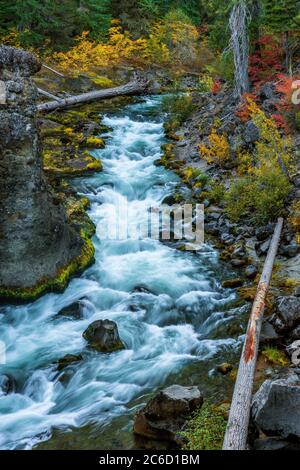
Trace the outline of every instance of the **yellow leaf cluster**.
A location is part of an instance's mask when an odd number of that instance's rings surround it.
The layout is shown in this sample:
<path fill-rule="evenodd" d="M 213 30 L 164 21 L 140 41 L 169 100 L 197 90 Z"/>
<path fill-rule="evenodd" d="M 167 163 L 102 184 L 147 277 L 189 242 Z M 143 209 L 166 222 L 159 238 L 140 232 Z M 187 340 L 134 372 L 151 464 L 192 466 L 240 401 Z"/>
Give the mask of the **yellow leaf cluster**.
<path fill-rule="evenodd" d="M 200 154 L 209 164 L 213 163 L 217 163 L 221 165 L 227 162 L 230 158 L 230 146 L 226 135 L 223 134 L 221 135 L 218 134 L 216 128 L 214 127 L 211 132 L 209 139 L 209 146 L 202 144 L 199 146 L 199 150 Z"/>

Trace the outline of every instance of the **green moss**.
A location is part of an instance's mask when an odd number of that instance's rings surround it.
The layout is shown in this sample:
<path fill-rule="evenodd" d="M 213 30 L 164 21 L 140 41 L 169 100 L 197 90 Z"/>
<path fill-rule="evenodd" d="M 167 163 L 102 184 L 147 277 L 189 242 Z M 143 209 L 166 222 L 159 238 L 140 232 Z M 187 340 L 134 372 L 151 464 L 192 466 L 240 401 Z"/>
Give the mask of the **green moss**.
<path fill-rule="evenodd" d="M 102 88 L 109 88 L 114 86 L 114 82 L 110 79 L 108 77 L 102 76 L 99 76 L 91 78 L 91 81 L 98 86 Z"/>
<path fill-rule="evenodd" d="M 105 147 L 105 144 L 102 138 L 93 136 L 91 136 L 87 138 L 84 143 L 87 147 L 87 148 L 96 149 L 100 149 Z"/>
<path fill-rule="evenodd" d="M 262 352 L 262 354 L 267 360 L 269 362 L 274 365 L 283 366 L 285 366 L 289 364 L 289 362 L 284 352 L 277 349 L 278 348 L 272 347 L 265 347 Z"/>
<path fill-rule="evenodd" d="M 35 286 L 28 288 L 13 288 L 0 287 L 0 296 L 1 300 L 21 302 L 33 301 L 41 295 L 47 292 L 60 292 L 65 289 L 71 277 L 82 272 L 90 265 L 94 262 L 94 247 L 92 242 L 82 230 L 81 235 L 84 242 L 79 256 L 75 258 L 66 265 L 60 268 L 53 279 L 42 279 Z"/>
<path fill-rule="evenodd" d="M 206 402 L 201 408 L 195 411 L 183 435 L 187 441 L 184 447 L 185 450 L 220 450 L 222 447 L 227 422 L 225 417 L 226 415 L 223 408 Z"/>

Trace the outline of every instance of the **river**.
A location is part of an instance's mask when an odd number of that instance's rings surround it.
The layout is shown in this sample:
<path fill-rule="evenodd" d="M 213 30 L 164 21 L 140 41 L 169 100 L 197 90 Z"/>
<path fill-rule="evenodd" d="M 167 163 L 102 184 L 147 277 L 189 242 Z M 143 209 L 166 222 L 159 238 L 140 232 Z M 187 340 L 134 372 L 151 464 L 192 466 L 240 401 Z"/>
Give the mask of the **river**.
<path fill-rule="evenodd" d="M 63 294 L 48 294 L 28 305 L 2 307 L 0 311 L 0 337 L 6 346 L 6 363 L 1 366 L 2 373 L 13 375 L 17 384 L 14 393 L 0 393 L 0 449 L 31 449 L 43 441 L 50 448 L 106 448 L 137 447 L 132 434 L 132 418 L 135 411 L 157 389 L 169 383 L 197 384 L 207 392 L 224 397 L 224 389 L 231 389 L 233 382 L 215 373 L 215 366 L 225 360 L 237 361 L 242 330 L 235 326 L 233 335 L 227 325 L 239 325 L 245 309 L 235 305 L 235 292 L 221 287 L 222 278 L 231 274 L 226 266 L 219 261 L 218 254 L 209 244 L 204 244 L 199 252 L 182 252 L 171 246 L 148 238 L 137 240 L 130 239 L 114 240 L 103 238 L 103 227 L 108 226 L 114 206 L 127 202 L 129 210 L 129 223 L 134 225 L 147 211 L 150 206 L 160 204 L 167 195 L 172 194 L 178 182 L 177 176 L 161 167 L 154 166 L 154 161 L 159 158 L 164 140 L 163 122 L 165 117 L 160 110 L 161 97 L 151 97 L 106 114 L 103 122 L 112 129 L 106 137 L 107 148 L 93 152 L 103 161 L 104 171 L 91 177 L 74 180 L 77 190 L 91 199 L 90 216 L 98 228 L 93 240 L 96 250 L 96 262 L 83 275 L 72 280 Z M 126 345 L 126 350 L 104 355 L 88 349 L 82 333 L 92 321 L 106 318 L 114 320 L 118 325 L 120 336 Z M 59 310 L 79 299 L 84 299 L 83 319 L 74 320 L 56 315 Z M 65 355 L 83 353 L 82 361 L 58 373 L 55 362 Z"/>

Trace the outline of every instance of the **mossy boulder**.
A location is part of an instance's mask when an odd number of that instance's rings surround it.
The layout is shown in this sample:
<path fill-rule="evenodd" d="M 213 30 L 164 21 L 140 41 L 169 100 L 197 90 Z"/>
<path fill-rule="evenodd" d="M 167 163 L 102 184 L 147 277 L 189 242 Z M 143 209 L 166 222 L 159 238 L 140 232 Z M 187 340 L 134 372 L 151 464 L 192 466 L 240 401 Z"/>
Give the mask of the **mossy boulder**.
<path fill-rule="evenodd" d="M 125 348 L 125 347 L 119 336 L 117 324 L 115 322 L 108 320 L 98 320 L 89 325 L 83 334 L 83 338 L 88 342 L 89 346 L 99 352 L 107 353 L 117 351 Z"/>

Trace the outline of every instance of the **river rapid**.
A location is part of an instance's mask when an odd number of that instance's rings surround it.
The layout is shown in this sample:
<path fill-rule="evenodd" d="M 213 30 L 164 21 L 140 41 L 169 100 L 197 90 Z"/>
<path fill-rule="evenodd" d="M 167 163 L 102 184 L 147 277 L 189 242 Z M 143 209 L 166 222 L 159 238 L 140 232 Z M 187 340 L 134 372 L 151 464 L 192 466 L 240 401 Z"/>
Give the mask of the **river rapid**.
<path fill-rule="evenodd" d="M 235 305 L 235 292 L 221 287 L 222 279 L 233 274 L 219 260 L 218 253 L 207 243 L 198 252 L 181 252 L 172 246 L 150 238 L 111 240 L 103 237 L 103 227 L 109 227 L 114 210 L 125 202 L 128 206 L 129 224 L 135 224 L 144 217 L 149 207 L 159 205 L 167 195 L 172 194 L 179 182 L 175 174 L 153 164 L 161 156 L 161 146 L 165 140 L 163 128 L 164 116 L 161 111 L 161 97 L 150 97 L 107 114 L 102 122 L 112 129 L 105 137 L 107 148 L 93 152 L 103 161 L 104 171 L 89 178 L 81 178 L 73 181 L 77 190 L 91 200 L 90 216 L 98 228 L 93 240 L 96 248 L 95 263 L 80 277 L 74 278 L 63 294 L 48 294 L 28 305 L 0 307 L 0 338 L 6 345 L 6 363 L 1 365 L 1 373 L 13 376 L 16 382 L 15 392 L 7 394 L 0 392 L 0 449 L 31 449 L 38 445 L 47 448 L 126 448 L 139 446 L 132 434 L 132 418 L 135 412 L 155 390 L 172 383 L 200 385 L 206 394 L 224 399 L 234 382 L 215 373 L 215 366 L 225 361 L 235 362 L 239 356 L 244 308 Z M 106 318 L 116 322 L 126 349 L 109 354 L 103 354 L 87 349 L 82 333 L 92 321 Z M 79 299 L 83 299 L 83 319 L 75 320 L 57 315 L 58 311 Z M 65 354 L 83 354 L 83 360 L 59 372 L 55 362 Z"/>

